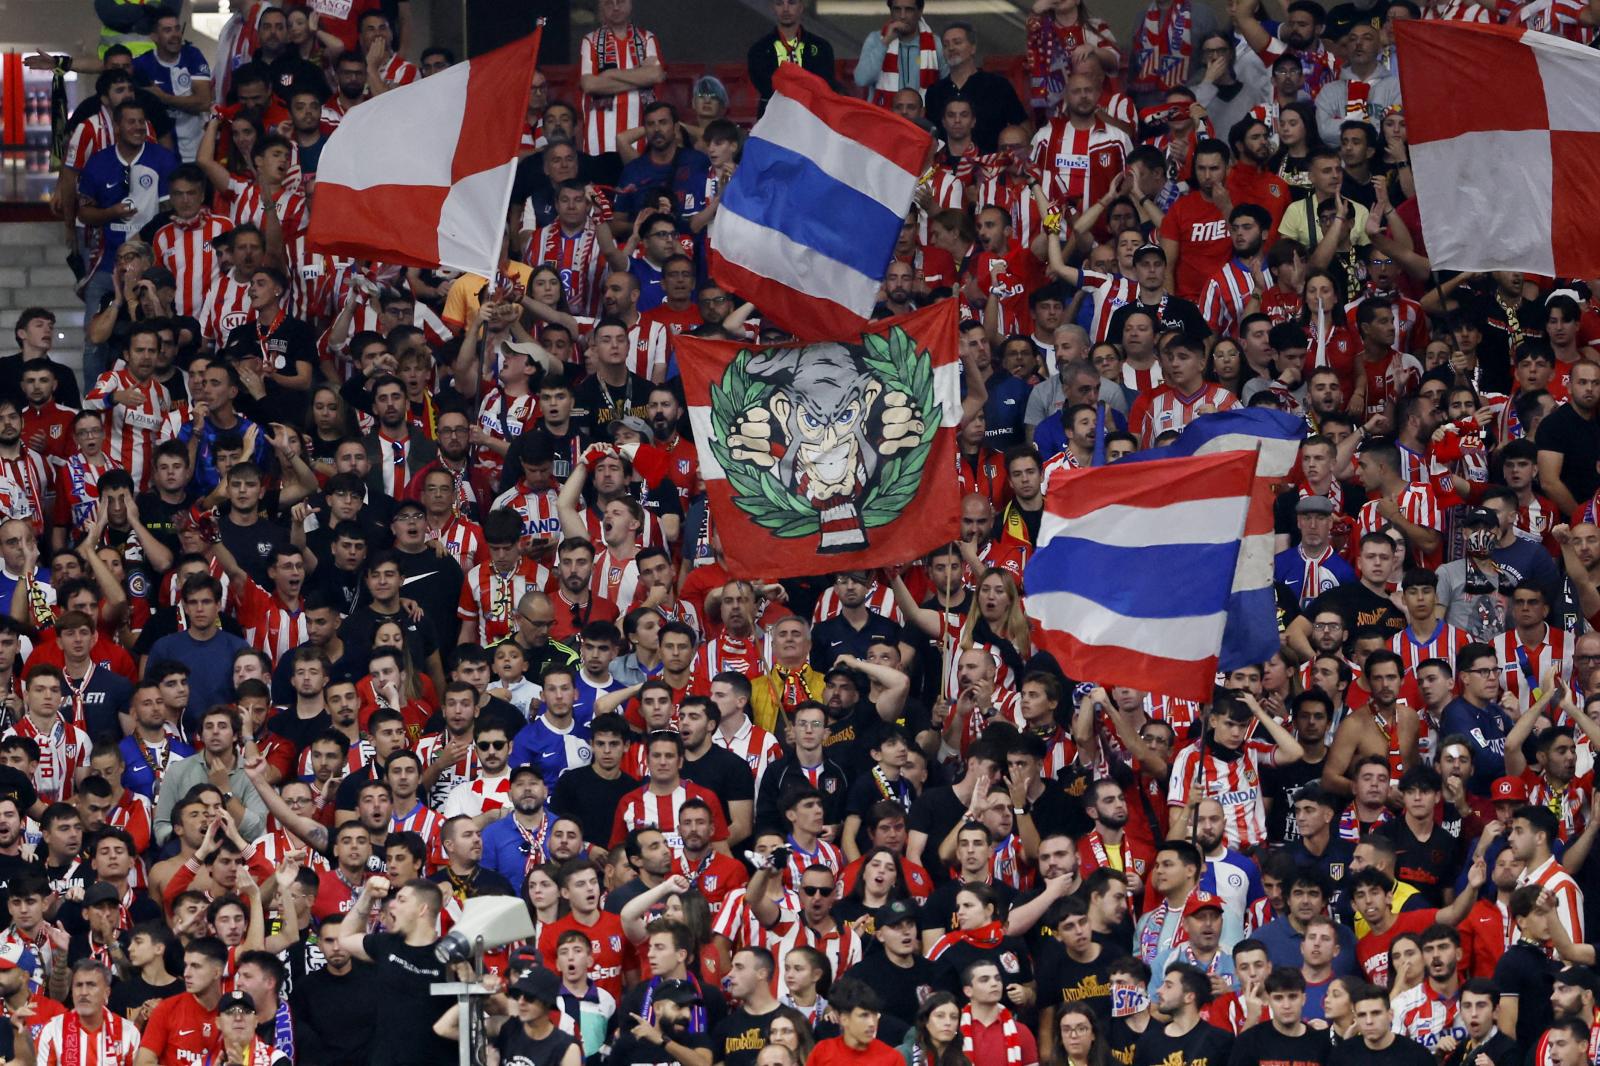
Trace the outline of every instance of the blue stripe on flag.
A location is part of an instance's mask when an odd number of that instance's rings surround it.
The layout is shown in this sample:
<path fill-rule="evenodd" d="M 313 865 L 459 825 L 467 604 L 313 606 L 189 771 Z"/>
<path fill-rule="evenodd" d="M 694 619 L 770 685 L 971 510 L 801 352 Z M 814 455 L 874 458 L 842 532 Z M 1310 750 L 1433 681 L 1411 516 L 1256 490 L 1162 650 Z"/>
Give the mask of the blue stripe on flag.
<path fill-rule="evenodd" d="M 874 279 L 882 276 L 886 264 L 883 249 L 894 245 L 903 220 L 877 201 L 832 177 L 811 160 L 770 141 L 752 136 L 745 144 L 739 170 L 760 180 L 730 182 L 724 194 L 723 208 L 787 235 L 790 239 Z"/>
<path fill-rule="evenodd" d="M 1026 587 L 1029 595 L 1057 592 L 1068 592 L 1129 618 L 1167 619 L 1194 616 L 1193 604 L 1218 605 L 1228 598 L 1239 548 L 1238 542 L 1219 544 L 1177 544 L 1134 548 L 1105 544 L 1068 535 L 1054 537 L 1036 551 L 1034 559 L 1045 565 L 1028 565 Z"/>
<path fill-rule="evenodd" d="M 1119 462 L 1146 461 L 1204 454 L 1207 446 L 1219 438 L 1231 435 L 1256 437 L 1269 440 L 1296 441 L 1304 439 L 1306 431 L 1305 419 L 1267 408 L 1250 408 L 1204 415 L 1186 427 L 1176 441 L 1164 447 L 1137 452 Z M 1280 646 L 1274 588 L 1269 584 L 1265 587 L 1234 592 L 1228 597 L 1227 618 L 1218 664 L 1220 670 L 1226 671 L 1265 662 L 1277 653 Z M 1237 563 L 1227 569 L 1230 577 L 1237 572 Z"/>

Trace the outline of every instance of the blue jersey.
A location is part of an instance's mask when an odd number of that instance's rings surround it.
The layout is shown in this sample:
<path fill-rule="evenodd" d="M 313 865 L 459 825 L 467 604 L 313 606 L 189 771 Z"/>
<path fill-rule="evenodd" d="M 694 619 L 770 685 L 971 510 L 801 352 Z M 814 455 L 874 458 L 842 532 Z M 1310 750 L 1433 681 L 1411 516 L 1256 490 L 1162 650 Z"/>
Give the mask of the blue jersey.
<path fill-rule="evenodd" d="M 573 712 L 574 720 L 586 727 L 594 716 L 596 701 L 599 695 L 628 687 L 612 673 L 607 684 L 598 686 L 588 680 L 581 671 L 577 674 L 576 695 Z"/>
<path fill-rule="evenodd" d="M 1301 607 L 1306 606 L 1324 592 L 1339 585 L 1354 583 L 1357 579 L 1353 570 L 1343 558 L 1331 552 L 1326 559 L 1314 563 L 1306 559 L 1297 545 L 1278 553 L 1274 559 L 1274 582 L 1287 586 L 1292 591 Z"/>
<path fill-rule="evenodd" d="M 168 180 L 178 165 L 177 157 L 158 144 L 148 141 L 130 163 L 122 159 L 115 145 L 97 151 L 89 157 L 79 178 L 79 196 L 96 207 L 109 208 L 121 203 L 131 203 L 136 210 L 132 216 L 107 223 L 98 228 L 103 234 L 95 270 L 110 272 L 119 246 L 155 218 L 168 194 Z"/>
<path fill-rule="evenodd" d="M 143 796 L 154 804 L 156 797 L 157 774 L 151 764 L 152 756 L 164 768 L 176 761 L 194 754 L 194 749 L 182 741 L 169 736 L 165 751 L 158 754 L 141 743 L 137 737 L 130 736 L 122 739 L 118 744 L 125 766 L 121 781 L 123 788 Z"/>
<path fill-rule="evenodd" d="M 169 64 L 159 58 L 156 49 L 135 57 L 133 64 L 135 78 L 146 81 L 169 95 L 180 97 L 195 95 L 195 82 L 211 82 L 212 73 L 204 54 L 192 44 L 184 43 L 175 62 Z M 174 138 L 180 157 L 191 162 L 197 153 L 204 126 L 203 114 L 169 106 L 168 113 L 174 125 Z"/>
<path fill-rule="evenodd" d="M 568 770 L 588 765 L 592 759 L 588 726 L 576 722 L 564 732 L 552 729 L 542 715 L 519 731 L 513 740 L 510 765 L 519 766 L 530 764 L 537 768 L 544 779 L 547 789 L 553 789 L 558 778 Z"/>

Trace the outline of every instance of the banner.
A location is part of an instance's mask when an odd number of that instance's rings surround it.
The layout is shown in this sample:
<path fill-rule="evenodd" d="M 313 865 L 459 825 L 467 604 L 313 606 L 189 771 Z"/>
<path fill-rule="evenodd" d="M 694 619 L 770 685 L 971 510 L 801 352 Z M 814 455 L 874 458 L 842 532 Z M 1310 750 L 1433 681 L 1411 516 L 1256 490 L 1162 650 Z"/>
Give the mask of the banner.
<path fill-rule="evenodd" d="M 679 336 L 676 347 L 701 469 L 728 571 L 736 577 L 772 579 L 903 563 L 960 537 L 955 433 L 961 418 L 958 307 L 954 299 L 906 315 L 869 323 L 860 335 L 831 341 L 760 346 Z"/>

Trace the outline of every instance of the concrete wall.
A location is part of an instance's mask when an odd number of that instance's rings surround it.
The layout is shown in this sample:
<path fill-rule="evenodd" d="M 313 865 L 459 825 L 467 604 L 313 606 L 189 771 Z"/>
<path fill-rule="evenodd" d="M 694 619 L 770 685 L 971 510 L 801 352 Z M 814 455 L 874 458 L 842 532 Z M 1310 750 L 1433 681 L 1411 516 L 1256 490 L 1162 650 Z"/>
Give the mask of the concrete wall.
<path fill-rule="evenodd" d="M 0 322 L 3 326 L 4 352 L 14 351 L 10 330 L 18 313 L 27 306 L 44 306 L 57 315 L 57 337 L 54 354 L 57 359 L 81 371 L 84 314 L 82 301 L 75 295 L 73 274 L 64 262 L 65 244 L 62 226 L 59 222 L 0 222 Z"/>

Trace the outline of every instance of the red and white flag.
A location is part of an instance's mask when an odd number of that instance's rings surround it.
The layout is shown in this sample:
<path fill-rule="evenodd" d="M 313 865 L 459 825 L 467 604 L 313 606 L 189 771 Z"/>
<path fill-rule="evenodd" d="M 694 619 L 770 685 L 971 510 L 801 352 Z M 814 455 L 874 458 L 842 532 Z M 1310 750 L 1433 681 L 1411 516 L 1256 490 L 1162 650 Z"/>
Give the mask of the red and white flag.
<path fill-rule="evenodd" d="M 1429 255 L 1435 267 L 1468 271 L 1515 270 L 1549 276 L 1594 277 L 1600 268 L 1600 53 L 1565 39 L 1515 27 L 1407 19 L 1395 24 L 1405 116 L 1422 222 Z"/>
<path fill-rule="evenodd" d="M 422 267 L 446 266 L 492 278 L 500 262 L 503 233 L 530 88 L 542 29 L 530 36 L 416 82 L 389 91 L 352 109 L 331 136 L 321 156 L 308 246 L 327 254 Z"/>

